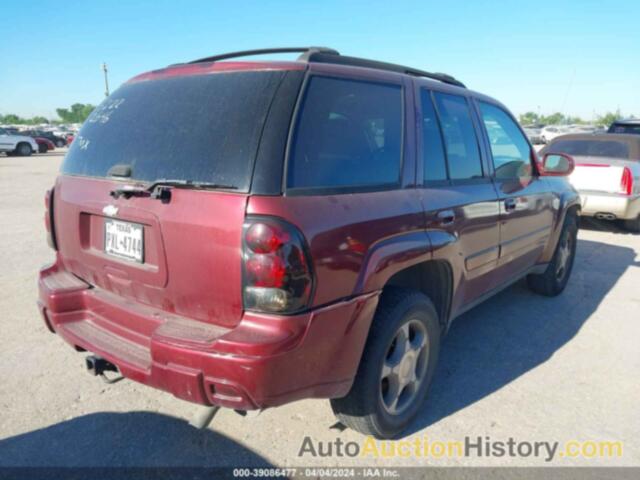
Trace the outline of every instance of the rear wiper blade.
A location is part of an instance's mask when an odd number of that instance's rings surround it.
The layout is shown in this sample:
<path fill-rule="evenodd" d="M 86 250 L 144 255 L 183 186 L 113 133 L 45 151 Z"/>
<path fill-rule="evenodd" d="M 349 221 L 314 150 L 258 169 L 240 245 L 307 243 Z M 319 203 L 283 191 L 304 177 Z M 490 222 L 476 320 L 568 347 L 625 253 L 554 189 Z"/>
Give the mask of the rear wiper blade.
<path fill-rule="evenodd" d="M 146 187 L 146 191 L 153 192 L 158 187 L 169 186 L 167 187 L 206 189 L 206 188 L 235 190 L 239 188 L 234 185 L 211 182 L 201 182 L 189 180 L 158 179 Z"/>
<path fill-rule="evenodd" d="M 115 188 L 109 194 L 116 199 L 121 196 L 128 198 L 132 196 L 147 196 L 165 201 L 170 200 L 170 190 L 164 187 L 207 189 L 216 189 L 237 190 L 237 186 L 211 182 L 198 182 L 189 180 L 173 179 L 159 179 L 147 185 L 141 185 L 125 184 Z"/>

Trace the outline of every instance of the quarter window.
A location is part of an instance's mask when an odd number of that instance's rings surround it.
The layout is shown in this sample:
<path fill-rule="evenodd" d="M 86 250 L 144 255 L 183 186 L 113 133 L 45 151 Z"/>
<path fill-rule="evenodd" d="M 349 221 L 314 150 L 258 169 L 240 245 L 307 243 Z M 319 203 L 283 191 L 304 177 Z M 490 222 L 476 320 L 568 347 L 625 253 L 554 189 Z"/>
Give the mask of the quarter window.
<path fill-rule="evenodd" d="M 464 97 L 455 95 L 440 93 L 434 93 L 437 109 L 440 117 L 451 180 L 464 180 L 481 178 L 483 176 L 480 153 L 468 103 Z"/>
<path fill-rule="evenodd" d="M 514 121 L 505 111 L 498 107 L 484 102 L 480 102 L 480 110 L 490 143 L 496 178 L 501 179 L 510 179 L 530 176 L 532 171 L 531 164 L 531 150 L 527 140 Z"/>
<path fill-rule="evenodd" d="M 425 182 L 432 181 L 441 181 L 447 179 L 447 173 L 445 155 L 439 123 L 437 117 L 432 101 L 430 91 L 422 89 L 421 93 L 422 117 L 422 127 L 424 178 Z"/>
<path fill-rule="evenodd" d="M 314 76 L 311 80 L 306 92 L 294 138 L 288 169 L 288 188 L 316 188 L 365 187 L 399 184 L 402 137 L 402 88 L 398 86 Z"/>

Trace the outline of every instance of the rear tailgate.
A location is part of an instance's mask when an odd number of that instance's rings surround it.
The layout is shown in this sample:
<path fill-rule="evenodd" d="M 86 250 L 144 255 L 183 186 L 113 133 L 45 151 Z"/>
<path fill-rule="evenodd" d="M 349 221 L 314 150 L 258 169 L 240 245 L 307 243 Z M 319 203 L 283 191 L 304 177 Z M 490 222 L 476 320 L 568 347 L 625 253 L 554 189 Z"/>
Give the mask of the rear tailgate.
<path fill-rule="evenodd" d="M 65 159 L 54 192 L 54 223 L 60 259 L 65 269 L 110 295 L 189 318 L 228 327 L 236 325 L 242 316 L 241 277 L 241 234 L 255 159 L 269 108 L 285 72 L 276 70 L 215 72 L 193 67 L 184 75 L 168 74 L 152 79 L 138 79 L 123 86 L 106 99 L 87 119 Z M 155 182 L 164 182 L 171 195 L 167 198 L 155 198 L 149 194 Z M 136 195 L 118 195 L 117 188 L 135 188 Z"/>
<path fill-rule="evenodd" d="M 572 185 L 579 191 L 588 191 L 608 193 L 622 193 L 622 185 L 625 168 L 633 173 L 637 168 L 638 162 L 598 157 L 575 157 L 576 166 L 574 171 L 569 178 Z"/>
<path fill-rule="evenodd" d="M 240 242 L 247 195 L 221 192 L 173 189 L 170 204 L 146 197 L 115 200 L 108 195 L 116 183 L 104 180 L 61 176 L 56 183 L 54 218 L 60 257 L 66 269 L 92 285 L 127 299 L 183 316 L 224 326 L 233 326 L 239 321 L 242 311 Z M 142 227 L 142 262 L 106 253 L 106 222 L 112 219 Z"/>

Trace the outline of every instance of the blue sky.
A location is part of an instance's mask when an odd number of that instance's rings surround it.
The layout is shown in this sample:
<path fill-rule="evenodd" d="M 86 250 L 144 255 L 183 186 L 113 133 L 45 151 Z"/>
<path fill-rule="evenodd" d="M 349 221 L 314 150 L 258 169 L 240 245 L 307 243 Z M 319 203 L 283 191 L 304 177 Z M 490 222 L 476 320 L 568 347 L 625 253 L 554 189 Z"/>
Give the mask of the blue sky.
<path fill-rule="evenodd" d="M 108 62 L 112 89 L 138 73 L 170 64 L 228 51 L 267 47 L 317 45 L 330 46 L 346 54 L 411 65 L 421 69 L 451 73 L 472 88 L 500 99 L 515 113 L 539 109 L 544 113 L 558 111 L 591 119 L 592 114 L 620 108 L 624 115 L 640 115 L 640 0 L 576 0 L 460 1 L 301 1 L 150 1 L 0 0 L 3 22 L 0 46 L 0 113 L 54 116 L 56 107 L 65 107 L 75 102 L 98 104 L 103 99 L 102 61 Z"/>

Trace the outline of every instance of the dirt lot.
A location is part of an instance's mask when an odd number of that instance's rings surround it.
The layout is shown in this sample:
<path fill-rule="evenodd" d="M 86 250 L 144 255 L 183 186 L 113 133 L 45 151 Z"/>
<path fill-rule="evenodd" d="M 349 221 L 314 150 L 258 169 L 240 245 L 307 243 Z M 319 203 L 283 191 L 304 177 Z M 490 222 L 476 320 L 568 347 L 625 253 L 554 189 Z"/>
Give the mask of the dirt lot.
<path fill-rule="evenodd" d="M 543 458 L 506 458 L 484 457 L 428 459 L 314 458 L 297 456 L 306 435 L 317 441 L 363 441 L 357 433 L 330 429 L 334 421 L 327 401 L 305 401 L 265 412 L 256 418 L 243 418 L 231 411 L 222 411 L 208 431 L 196 431 L 185 422 L 200 408 L 127 380 L 110 386 L 84 372 L 82 356 L 46 330 L 35 306 L 37 269 L 54 257 L 46 244 L 42 219 L 44 190 L 52 185 L 62 156 L 50 154 L 28 158 L 0 158 L 0 330 L 2 337 L 0 352 L 0 466 L 13 465 L 103 466 L 112 465 L 372 465 L 640 465 L 640 418 L 637 404 L 640 397 L 640 289 L 640 235 L 631 235 L 607 225 L 590 223 L 579 234 L 578 256 L 572 279 L 564 294 L 552 300 L 531 294 L 523 284 L 517 284 L 460 318 L 446 339 L 428 405 L 410 430 L 408 439 L 428 437 L 429 441 L 454 441 L 487 436 L 494 440 L 543 441 L 608 440 L 625 442 L 622 458 L 559 458 L 547 464 Z"/>

